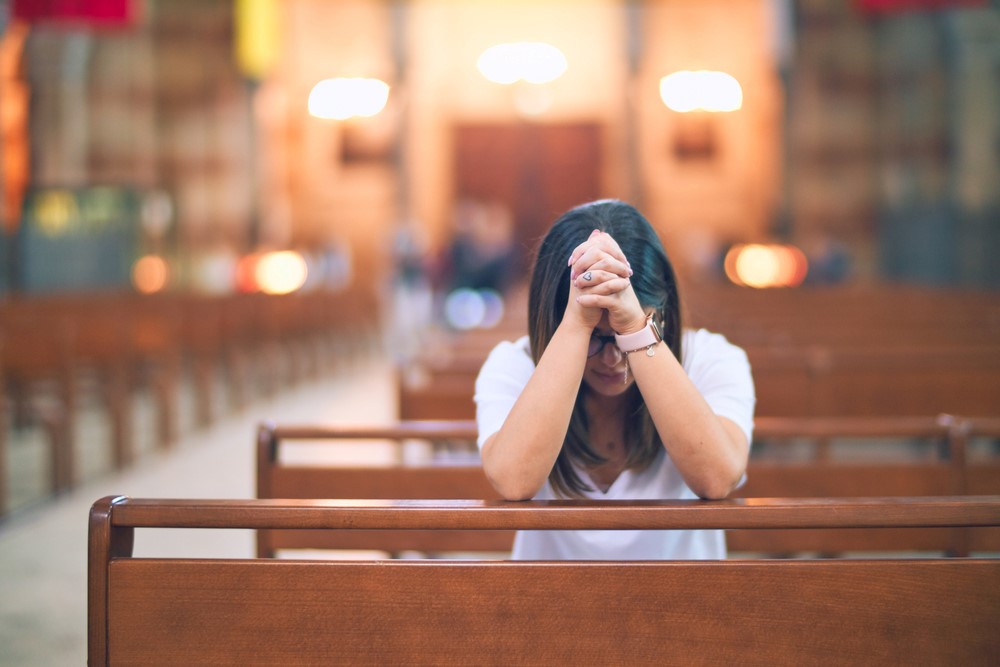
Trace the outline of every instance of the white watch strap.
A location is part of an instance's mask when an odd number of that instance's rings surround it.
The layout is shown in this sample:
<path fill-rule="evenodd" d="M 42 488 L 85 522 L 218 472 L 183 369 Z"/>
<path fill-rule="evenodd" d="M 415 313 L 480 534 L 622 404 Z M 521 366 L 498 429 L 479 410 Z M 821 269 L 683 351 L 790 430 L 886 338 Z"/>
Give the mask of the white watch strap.
<path fill-rule="evenodd" d="M 627 353 L 642 349 L 647 348 L 658 343 L 660 339 L 657 336 L 650 317 L 645 327 L 637 332 L 622 335 L 615 334 L 616 343 L 618 347 L 623 353 Z"/>

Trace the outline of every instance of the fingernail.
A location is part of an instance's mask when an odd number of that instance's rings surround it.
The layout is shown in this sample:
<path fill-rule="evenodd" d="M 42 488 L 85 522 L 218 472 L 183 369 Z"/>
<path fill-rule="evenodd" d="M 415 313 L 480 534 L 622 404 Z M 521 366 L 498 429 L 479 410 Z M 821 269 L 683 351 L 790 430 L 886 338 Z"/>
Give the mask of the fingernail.
<path fill-rule="evenodd" d="M 573 258 L 572 253 L 570 257 L 569 257 L 567 265 L 570 266 L 573 264 Z"/>

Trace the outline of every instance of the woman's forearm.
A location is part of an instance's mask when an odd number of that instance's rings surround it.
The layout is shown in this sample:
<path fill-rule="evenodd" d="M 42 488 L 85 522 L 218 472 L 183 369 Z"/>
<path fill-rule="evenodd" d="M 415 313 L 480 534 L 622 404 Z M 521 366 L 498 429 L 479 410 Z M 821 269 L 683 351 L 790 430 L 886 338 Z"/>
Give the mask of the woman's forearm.
<path fill-rule="evenodd" d="M 555 462 L 565 438 L 585 366 L 590 331 L 579 327 L 560 326 L 555 332 L 529 381 L 521 393 L 499 431 L 488 438 L 482 448 L 483 467 L 493 486 L 508 500 L 519 500 L 532 498 L 543 485 Z"/>
<path fill-rule="evenodd" d="M 749 447 L 745 436 L 734 423 L 716 415 L 688 377 L 683 368 L 664 343 L 660 343 L 655 349 L 655 356 L 649 357 L 642 350 L 629 354 L 629 366 L 667 451 L 689 487 L 699 496 L 705 498 L 721 498 L 727 496 L 740 480 L 746 469 Z"/>

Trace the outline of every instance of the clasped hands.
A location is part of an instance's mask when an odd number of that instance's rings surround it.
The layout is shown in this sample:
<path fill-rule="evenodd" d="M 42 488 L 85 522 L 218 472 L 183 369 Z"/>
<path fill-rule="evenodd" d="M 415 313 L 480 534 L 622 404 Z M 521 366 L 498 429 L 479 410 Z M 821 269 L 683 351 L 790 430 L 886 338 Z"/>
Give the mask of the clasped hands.
<path fill-rule="evenodd" d="M 600 323 L 603 313 L 607 312 L 609 325 L 616 334 L 628 334 L 639 330 L 646 325 L 646 313 L 639 302 L 629 279 L 633 272 L 626 257 L 612 236 L 599 230 L 594 230 L 589 238 L 574 249 L 569 259 L 571 287 L 564 318 L 592 330 Z"/>

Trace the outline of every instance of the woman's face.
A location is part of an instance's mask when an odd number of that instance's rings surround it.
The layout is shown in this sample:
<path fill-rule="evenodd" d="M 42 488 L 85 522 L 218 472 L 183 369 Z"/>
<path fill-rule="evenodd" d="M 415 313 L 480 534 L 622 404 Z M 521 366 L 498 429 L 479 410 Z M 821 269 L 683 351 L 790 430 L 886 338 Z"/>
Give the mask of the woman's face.
<path fill-rule="evenodd" d="M 624 394 L 634 381 L 630 374 L 626 374 L 626 365 L 625 356 L 618 348 L 613 339 L 614 332 L 609 325 L 607 313 L 604 313 L 600 321 L 593 331 L 592 345 L 599 345 L 594 339 L 598 337 L 605 337 L 603 347 L 595 355 L 588 358 L 584 370 L 583 381 L 590 390 L 598 395 L 608 397 L 618 397 Z"/>

